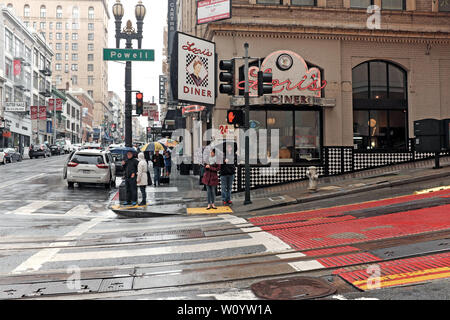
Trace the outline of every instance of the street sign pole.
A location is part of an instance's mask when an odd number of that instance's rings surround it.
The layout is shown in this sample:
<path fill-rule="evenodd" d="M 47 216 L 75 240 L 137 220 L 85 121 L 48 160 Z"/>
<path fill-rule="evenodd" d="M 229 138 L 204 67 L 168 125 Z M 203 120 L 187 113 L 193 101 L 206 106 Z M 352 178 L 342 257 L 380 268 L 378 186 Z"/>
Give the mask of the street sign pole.
<path fill-rule="evenodd" d="M 126 97 L 125 105 L 126 103 L 125 112 L 125 143 L 126 147 L 132 147 L 132 89 L 132 65 L 131 61 L 126 61 L 125 84 L 125 93 Z M 132 40 L 129 36 L 126 40 L 126 48 L 131 50 L 132 46 Z"/>
<path fill-rule="evenodd" d="M 245 79 L 245 89 L 244 93 L 245 103 L 245 127 L 244 125 L 245 131 L 245 196 L 244 205 L 251 204 L 250 191 L 250 176 L 249 153 L 249 133 L 248 131 L 250 126 L 249 123 L 249 81 L 248 77 L 249 65 L 249 61 L 248 50 L 249 46 L 248 43 L 244 43 L 245 53 L 245 65 L 244 69 Z"/>

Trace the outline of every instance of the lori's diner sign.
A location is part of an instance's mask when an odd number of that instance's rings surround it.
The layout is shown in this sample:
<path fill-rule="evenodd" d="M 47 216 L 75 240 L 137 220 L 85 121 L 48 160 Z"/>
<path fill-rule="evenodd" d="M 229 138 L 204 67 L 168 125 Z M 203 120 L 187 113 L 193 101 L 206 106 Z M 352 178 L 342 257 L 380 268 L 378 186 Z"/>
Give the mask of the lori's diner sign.
<path fill-rule="evenodd" d="M 214 105 L 216 96 L 215 71 L 216 65 L 215 48 L 215 43 L 198 38 L 179 32 L 176 33 L 175 40 L 175 47 L 171 59 L 171 82 L 173 90 L 174 99 L 183 102 L 205 105 Z"/>
<path fill-rule="evenodd" d="M 262 62 L 260 67 L 252 65 L 249 69 L 249 80 L 250 96 L 253 97 L 251 104 L 276 104 L 301 105 L 334 106 L 336 100 L 322 98 L 323 94 L 323 90 L 328 82 L 322 79 L 322 72 L 318 67 L 309 65 L 299 54 L 288 50 L 281 50 L 269 54 Z M 272 94 L 257 98 L 258 82 L 257 75 L 260 70 L 266 73 L 272 73 Z M 238 90 L 243 90 L 245 81 L 239 81 L 237 87 Z M 242 100 L 238 97 L 234 100 L 234 104 L 238 104 Z"/>

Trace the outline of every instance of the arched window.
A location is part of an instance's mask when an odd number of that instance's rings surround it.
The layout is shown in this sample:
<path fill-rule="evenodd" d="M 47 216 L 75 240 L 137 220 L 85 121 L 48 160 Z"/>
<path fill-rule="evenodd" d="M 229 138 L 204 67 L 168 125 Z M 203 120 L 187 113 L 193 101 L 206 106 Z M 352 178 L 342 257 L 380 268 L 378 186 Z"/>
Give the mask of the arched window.
<path fill-rule="evenodd" d="M 78 7 L 74 6 L 76 7 L 73 7 L 72 12 L 72 18 L 77 19 L 79 18 L 79 11 Z"/>
<path fill-rule="evenodd" d="M 88 12 L 88 18 L 90 19 L 94 19 L 94 9 L 93 7 L 89 7 Z"/>
<path fill-rule="evenodd" d="M 27 3 L 25 6 L 24 4 L 24 17 L 29 17 L 30 15 L 30 7 Z"/>
<path fill-rule="evenodd" d="M 45 18 L 46 16 L 46 9 L 45 5 L 41 5 L 40 10 L 40 16 L 41 18 Z"/>
<path fill-rule="evenodd" d="M 13 9 L 13 7 L 12 3 L 8 3 L 7 6 L 8 9 Z"/>
<path fill-rule="evenodd" d="M 57 6 L 56 11 L 56 17 L 58 18 L 62 18 L 63 13 L 62 8 L 61 6 Z"/>
<path fill-rule="evenodd" d="M 353 121 L 354 143 L 355 148 L 360 149 L 407 149 L 407 74 L 405 70 L 397 65 L 387 61 L 375 60 L 363 63 L 353 68 L 352 73 L 353 97 Z"/>

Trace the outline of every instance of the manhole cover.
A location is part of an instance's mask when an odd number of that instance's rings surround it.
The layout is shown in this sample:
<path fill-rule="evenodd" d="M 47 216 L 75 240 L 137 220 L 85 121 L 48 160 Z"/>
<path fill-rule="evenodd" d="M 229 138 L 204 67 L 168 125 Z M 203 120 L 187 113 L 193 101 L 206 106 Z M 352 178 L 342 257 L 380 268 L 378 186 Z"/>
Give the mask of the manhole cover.
<path fill-rule="evenodd" d="M 284 279 L 267 280 L 252 284 L 251 289 L 255 295 L 261 298 L 272 300 L 297 300 L 317 298 L 326 296 L 335 293 L 336 289 L 328 284 L 328 283 L 320 279 L 308 277 L 296 277 Z"/>

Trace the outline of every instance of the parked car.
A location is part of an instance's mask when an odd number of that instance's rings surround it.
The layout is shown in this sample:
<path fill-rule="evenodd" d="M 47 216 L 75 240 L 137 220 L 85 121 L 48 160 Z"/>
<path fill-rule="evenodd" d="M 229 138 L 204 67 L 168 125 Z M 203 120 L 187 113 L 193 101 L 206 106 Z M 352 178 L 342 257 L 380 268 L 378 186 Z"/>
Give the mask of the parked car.
<path fill-rule="evenodd" d="M 81 144 L 73 144 L 72 147 L 72 151 L 76 151 L 81 150 L 82 146 Z"/>
<path fill-rule="evenodd" d="M 29 153 L 30 159 L 41 157 L 49 157 L 52 155 L 51 151 L 48 147 L 48 146 L 44 144 L 39 144 L 41 145 L 33 145 L 33 148 L 30 148 Z"/>
<path fill-rule="evenodd" d="M 83 145 L 81 149 L 94 149 L 101 150 L 103 149 L 99 143 L 88 142 L 84 144 Z"/>
<path fill-rule="evenodd" d="M 0 149 L 1 150 L 3 151 L 6 162 L 10 162 L 9 163 L 22 161 L 22 157 L 21 155 L 16 149 L 12 148 L 2 148 L 4 149 Z"/>
<path fill-rule="evenodd" d="M 6 160 L 5 151 L 4 153 L 3 149 L 0 148 L 0 164 L 6 165 Z"/>
<path fill-rule="evenodd" d="M 67 179 L 68 187 L 73 189 L 74 183 L 84 183 L 103 184 L 108 190 L 111 186 L 115 187 L 116 183 L 116 167 L 110 152 L 93 149 L 86 149 L 82 150 L 76 151 L 68 158 L 63 170 L 63 178 Z"/>
<path fill-rule="evenodd" d="M 121 147 L 117 148 L 113 148 L 108 151 L 110 151 L 115 163 L 116 167 L 116 172 L 117 176 L 122 176 L 124 171 L 123 169 L 122 160 L 126 160 L 126 155 L 128 151 L 132 151 L 134 155 L 134 157 L 137 157 L 137 153 L 136 149 L 128 147 Z"/>
<path fill-rule="evenodd" d="M 54 144 L 49 146 L 52 156 L 53 155 L 59 155 L 64 154 L 64 150 L 60 145 Z"/>

